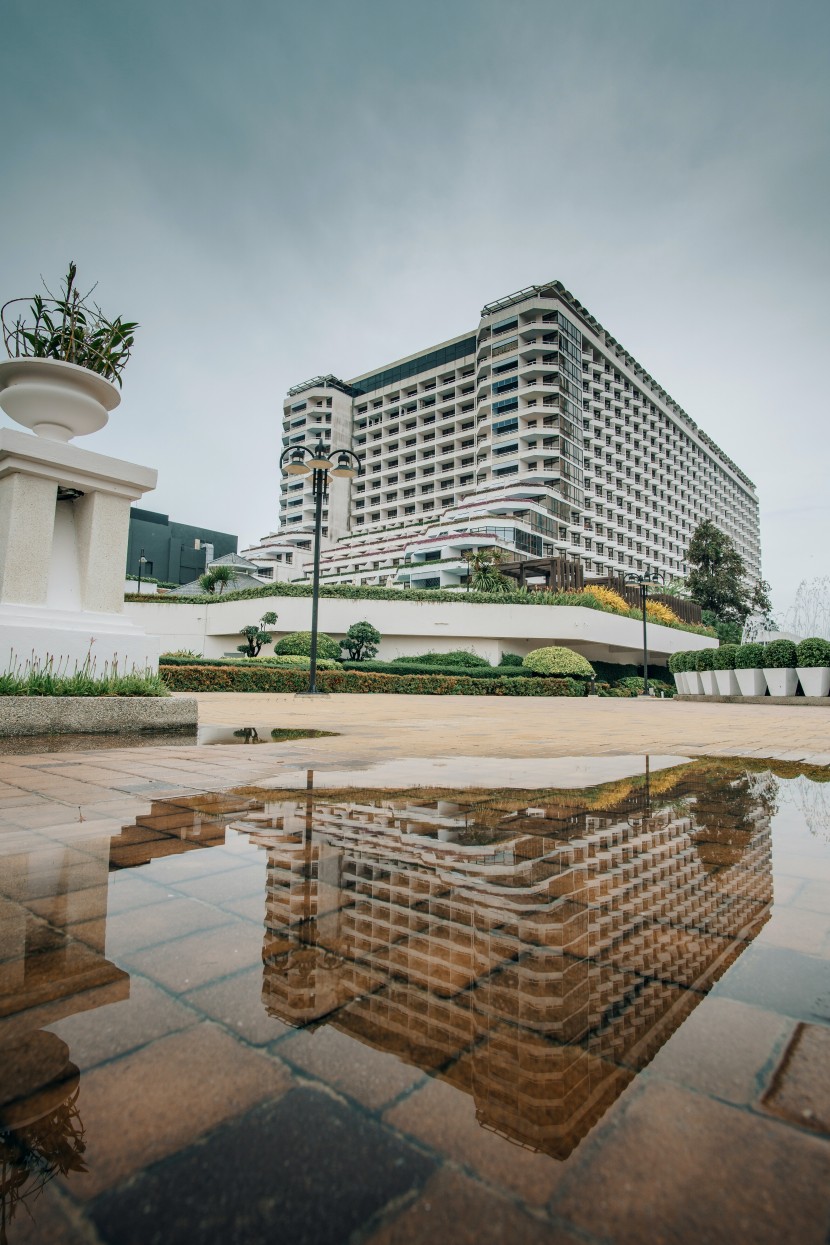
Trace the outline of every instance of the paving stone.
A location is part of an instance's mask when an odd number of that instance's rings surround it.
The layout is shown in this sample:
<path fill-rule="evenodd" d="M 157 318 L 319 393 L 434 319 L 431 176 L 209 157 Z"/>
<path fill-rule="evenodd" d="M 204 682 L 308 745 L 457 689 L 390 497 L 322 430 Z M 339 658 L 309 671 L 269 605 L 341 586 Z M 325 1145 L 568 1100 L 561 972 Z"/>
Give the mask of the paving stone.
<path fill-rule="evenodd" d="M 830 1028 L 801 1023 L 796 1029 L 776 1071 L 770 1088 L 762 1100 L 768 1111 L 803 1127 L 824 1133 L 830 1138 Z"/>
<path fill-rule="evenodd" d="M 323 1245 L 339 1245 L 392 1201 L 423 1188 L 436 1163 L 357 1110 L 351 1110 L 323 1093 L 301 1088 L 215 1132 L 201 1144 L 153 1168 L 123 1188 L 99 1198 L 91 1213 L 102 1240 L 113 1245 Z"/>
<path fill-rule="evenodd" d="M 420 1068 L 411 1066 L 395 1056 L 375 1049 L 338 1031 L 335 1020 L 332 1024 L 299 1032 L 278 1046 L 279 1057 L 322 1080 L 371 1109 L 378 1109 L 425 1078 Z"/>
<path fill-rule="evenodd" d="M 134 1053 L 96 1068 L 83 1076 L 77 1109 L 85 1129 L 87 1173 L 72 1173 L 64 1179 L 69 1192 L 76 1198 L 88 1199 L 161 1158 L 188 1147 L 221 1122 L 245 1112 L 257 1103 L 282 1095 L 291 1083 L 284 1064 L 244 1047 L 218 1027 L 206 1022 L 156 1041 Z"/>
<path fill-rule="evenodd" d="M 223 1025 L 252 1045 L 264 1046 L 292 1031 L 288 1025 L 269 1013 L 263 995 L 263 971 L 261 966 L 257 966 L 190 992 L 182 997 L 193 1008 Z"/>
<path fill-rule="evenodd" d="M 778 1245 L 787 1240 L 803 1245 L 825 1245 L 830 1209 L 830 1145 L 781 1124 L 776 1127 L 756 1115 L 670 1085 L 653 1082 L 631 1097 L 614 1130 L 606 1130 L 565 1179 L 552 1204 L 556 1212 L 578 1228 L 604 1237 L 611 1233 L 616 1245 L 671 1245 L 690 1242 L 724 1245 Z"/>
<path fill-rule="evenodd" d="M 249 922 L 234 920 L 227 924 L 123 956 L 125 965 L 158 982 L 174 992 L 185 992 L 262 962 L 263 931 Z"/>

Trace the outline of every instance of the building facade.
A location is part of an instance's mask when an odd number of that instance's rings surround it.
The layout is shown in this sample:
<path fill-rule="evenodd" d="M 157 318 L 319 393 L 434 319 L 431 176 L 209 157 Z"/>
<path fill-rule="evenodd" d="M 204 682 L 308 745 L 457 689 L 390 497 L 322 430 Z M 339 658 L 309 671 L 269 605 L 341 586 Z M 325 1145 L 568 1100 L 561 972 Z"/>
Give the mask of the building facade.
<path fill-rule="evenodd" d="M 656 567 L 670 577 L 686 575 L 686 548 L 699 521 L 708 518 L 732 538 L 753 579 L 761 576 L 758 500 L 754 485 L 663 389 L 559 282 L 528 288 L 484 306 L 476 330 L 352 380 L 323 375 L 291 388 L 284 405 L 283 446 L 326 444 L 353 449 L 363 461 L 363 475 L 353 481 L 333 480 L 323 519 L 326 547 L 322 560 L 323 580 L 451 588 L 466 581 L 468 550 L 494 544 L 519 557 L 564 556 L 581 560 L 588 576 L 619 575 Z M 297 570 L 310 558 L 314 505 L 305 477 L 287 476 L 281 482 L 279 541 L 298 549 Z"/>
<path fill-rule="evenodd" d="M 238 538 L 232 534 L 172 521 L 167 514 L 131 507 L 130 516 L 126 574 L 137 576 L 142 553 L 146 560 L 142 567 L 142 578 L 151 577 L 163 582 L 184 584 L 197 579 L 205 570 L 207 565 L 227 555 L 236 554 Z"/>

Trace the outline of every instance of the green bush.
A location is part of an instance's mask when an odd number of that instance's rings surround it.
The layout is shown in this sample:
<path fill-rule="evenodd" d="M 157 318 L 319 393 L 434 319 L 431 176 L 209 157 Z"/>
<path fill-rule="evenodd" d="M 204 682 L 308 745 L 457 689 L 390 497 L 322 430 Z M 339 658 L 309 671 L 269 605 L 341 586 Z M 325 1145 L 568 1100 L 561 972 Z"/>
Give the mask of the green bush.
<path fill-rule="evenodd" d="M 635 695 L 641 695 L 644 690 L 644 678 L 637 676 L 623 678 L 617 682 L 616 689 L 629 692 Z M 670 698 L 676 695 L 676 685 L 649 677 L 649 685 L 657 697 L 662 693 L 665 698 Z"/>
<path fill-rule="evenodd" d="M 534 650 L 523 659 L 523 667 L 544 675 L 574 675 L 585 678 L 592 678 L 595 674 L 594 668 L 586 658 L 570 649 L 560 646 L 549 646 Z"/>
<path fill-rule="evenodd" d="M 713 650 L 713 668 L 716 670 L 734 670 L 737 651 L 739 646 L 732 643 L 721 644 L 718 649 Z"/>
<path fill-rule="evenodd" d="M 523 663 L 523 659 L 520 655 L 511 653 L 502 653 L 500 658 L 499 665 L 501 667 L 521 667 Z"/>
<path fill-rule="evenodd" d="M 430 652 L 412 657 L 407 655 L 391 659 L 394 664 L 404 664 L 437 665 L 455 667 L 483 667 L 492 668 L 487 660 L 470 651 L 462 650 L 455 650 L 445 653 Z"/>
<path fill-rule="evenodd" d="M 695 668 L 697 672 L 711 671 L 714 667 L 714 649 L 698 650 L 695 654 Z"/>
<path fill-rule="evenodd" d="M 275 654 L 280 655 L 297 655 L 310 657 L 311 647 L 311 632 L 302 631 L 288 634 L 278 641 L 274 648 Z M 329 636 L 318 632 L 317 657 L 337 661 L 340 656 L 340 645 Z"/>
<path fill-rule="evenodd" d="M 494 668 L 489 666 L 483 667 L 468 667 L 440 666 L 412 661 L 411 663 L 368 661 L 355 662 L 345 661 L 341 663 L 343 670 L 362 670 L 373 673 L 381 673 L 393 675 L 408 674 L 430 675 L 435 674 L 460 675 L 471 678 L 518 677 L 543 677 L 520 667 L 512 667 Z"/>
<path fill-rule="evenodd" d="M 813 668 L 830 666 L 830 642 L 819 637 L 811 637 L 803 640 L 796 646 L 796 665 L 803 668 Z"/>
<path fill-rule="evenodd" d="M 276 668 L 310 670 L 310 658 L 297 655 L 261 655 L 255 658 L 235 657 L 210 658 L 181 656 L 177 654 L 168 654 L 160 657 L 160 663 L 167 665 L 201 665 L 270 666 Z M 318 659 L 318 669 L 340 669 L 341 664 L 330 659 Z"/>
<path fill-rule="evenodd" d="M 746 643 L 738 646 L 735 656 L 735 669 L 759 669 L 763 667 L 764 645 L 757 643 Z"/>
<path fill-rule="evenodd" d="M 684 673 L 688 668 L 687 662 L 688 660 L 688 653 L 684 651 L 680 651 L 670 655 L 668 662 L 669 671 L 673 674 Z"/>
<path fill-rule="evenodd" d="M 779 639 L 765 646 L 763 658 L 763 666 L 767 668 L 794 668 L 797 660 L 795 645 L 791 640 Z"/>
<path fill-rule="evenodd" d="M 488 679 L 454 675 L 393 675 L 338 670 L 321 672 L 317 684 L 321 691 L 338 694 L 362 694 L 367 693 L 424 695 L 585 696 L 586 684 L 565 678 L 551 679 L 493 677 Z M 303 671 L 269 667 L 251 662 L 196 665 L 186 664 L 166 665 L 160 670 L 165 683 L 173 691 L 217 691 L 289 693 L 306 690 L 307 680 Z"/>

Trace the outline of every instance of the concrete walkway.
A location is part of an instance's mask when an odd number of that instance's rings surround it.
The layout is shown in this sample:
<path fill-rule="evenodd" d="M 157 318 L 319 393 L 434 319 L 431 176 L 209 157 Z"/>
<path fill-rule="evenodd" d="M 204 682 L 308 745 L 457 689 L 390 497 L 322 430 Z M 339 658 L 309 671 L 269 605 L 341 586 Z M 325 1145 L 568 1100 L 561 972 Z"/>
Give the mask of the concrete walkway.
<path fill-rule="evenodd" d="M 199 693 L 199 723 L 254 728 L 265 738 L 272 728 L 314 728 L 339 732 L 339 737 L 301 741 L 304 755 L 343 764 L 369 764 L 409 757 L 495 757 L 540 758 L 582 755 L 648 754 L 744 756 L 808 762 L 817 765 L 830 765 L 830 715 L 820 707 L 752 706 L 606 698 L 525 698 L 344 695 L 314 699 L 285 694 Z M 259 746 L 258 759 L 265 760 L 263 746 Z"/>

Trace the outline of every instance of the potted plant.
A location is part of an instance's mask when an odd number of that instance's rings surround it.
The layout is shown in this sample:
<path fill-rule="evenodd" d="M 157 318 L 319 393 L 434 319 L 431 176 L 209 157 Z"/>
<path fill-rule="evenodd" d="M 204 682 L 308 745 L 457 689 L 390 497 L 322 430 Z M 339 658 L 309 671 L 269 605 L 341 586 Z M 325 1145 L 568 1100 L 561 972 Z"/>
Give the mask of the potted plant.
<path fill-rule="evenodd" d="M 765 646 L 763 658 L 763 672 L 770 694 L 774 696 L 795 696 L 798 685 L 798 676 L 796 670 L 796 646 L 791 640 L 779 639 Z"/>
<path fill-rule="evenodd" d="M 680 651 L 670 655 L 668 663 L 670 672 L 673 674 L 678 693 L 683 694 L 687 694 L 686 672 L 688 660 L 688 653 L 684 651 Z"/>
<path fill-rule="evenodd" d="M 685 653 L 686 677 L 687 694 L 696 695 L 704 693 L 700 675 L 697 671 L 696 661 L 697 657 L 697 650 L 692 650 Z"/>
<path fill-rule="evenodd" d="M 805 696 L 827 697 L 830 692 L 830 641 L 817 637 L 803 639 L 796 647 L 796 671 Z"/>
<path fill-rule="evenodd" d="M 0 406 L 14 421 L 49 439 L 63 442 L 101 429 L 120 400 L 121 374 L 129 358 L 137 324 L 122 319 L 108 320 L 98 306 L 89 302 L 92 290 L 82 296 L 76 285 L 77 266 L 71 261 L 57 298 L 46 288 L 47 298 L 37 295 L 29 299 L 11 299 L 0 310 L 0 321 L 9 360 L 0 364 Z"/>
<path fill-rule="evenodd" d="M 696 651 L 696 669 L 700 678 L 701 686 L 703 693 L 709 695 L 718 694 L 714 679 L 713 658 L 715 650 L 710 647 Z"/>
<path fill-rule="evenodd" d="M 715 680 L 718 692 L 723 696 L 734 696 L 740 694 L 734 667 L 738 645 L 726 643 L 713 651 L 713 660 Z"/>
<path fill-rule="evenodd" d="M 757 643 L 746 643 L 738 646 L 735 655 L 735 672 L 740 694 L 744 696 L 764 696 L 766 692 L 766 684 L 762 670 L 764 646 Z"/>

